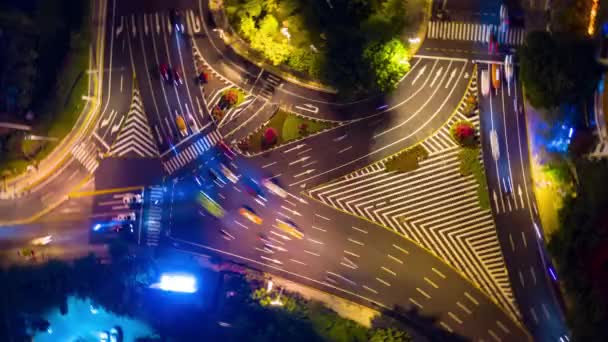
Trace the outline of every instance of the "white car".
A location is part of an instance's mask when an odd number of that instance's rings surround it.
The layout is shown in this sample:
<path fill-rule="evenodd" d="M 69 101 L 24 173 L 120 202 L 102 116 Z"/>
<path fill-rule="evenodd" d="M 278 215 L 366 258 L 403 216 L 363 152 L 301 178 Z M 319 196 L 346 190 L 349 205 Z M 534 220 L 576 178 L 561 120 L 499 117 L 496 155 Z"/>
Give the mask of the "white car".
<path fill-rule="evenodd" d="M 481 89 L 483 97 L 488 95 L 490 91 L 489 74 L 487 69 L 483 69 L 481 73 Z"/>
<path fill-rule="evenodd" d="M 509 55 L 511 54 L 505 56 L 504 68 L 505 72 L 505 76 L 508 82 L 509 82 L 512 80 L 513 74 L 513 55 Z"/>
<path fill-rule="evenodd" d="M 500 157 L 500 152 L 499 148 L 497 131 L 495 130 L 491 130 L 490 135 L 490 142 L 492 155 L 494 160 L 497 161 Z"/>
<path fill-rule="evenodd" d="M 39 238 L 33 239 L 31 242 L 32 245 L 41 246 L 43 246 L 48 244 L 53 241 L 51 240 L 53 239 L 51 235 L 47 235 Z"/>
<path fill-rule="evenodd" d="M 269 179 L 263 179 L 262 181 L 262 185 L 269 191 L 282 198 L 286 198 L 288 194 L 287 192 L 271 180 Z"/>
<path fill-rule="evenodd" d="M 118 215 L 113 219 L 116 221 L 134 221 L 136 220 L 136 216 L 135 212 L 130 212 L 128 213 L 123 213 Z"/>

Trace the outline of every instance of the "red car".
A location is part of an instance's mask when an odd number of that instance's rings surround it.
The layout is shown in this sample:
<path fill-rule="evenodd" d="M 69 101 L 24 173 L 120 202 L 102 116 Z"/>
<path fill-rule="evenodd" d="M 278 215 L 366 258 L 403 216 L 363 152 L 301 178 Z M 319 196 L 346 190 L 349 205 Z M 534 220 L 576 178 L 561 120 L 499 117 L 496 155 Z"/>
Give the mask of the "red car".
<path fill-rule="evenodd" d="M 161 77 L 164 81 L 169 82 L 171 81 L 171 76 L 169 70 L 169 68 L 167 64 L 163 63 L 164 64 L 160 64 L 159 68 Z"/>

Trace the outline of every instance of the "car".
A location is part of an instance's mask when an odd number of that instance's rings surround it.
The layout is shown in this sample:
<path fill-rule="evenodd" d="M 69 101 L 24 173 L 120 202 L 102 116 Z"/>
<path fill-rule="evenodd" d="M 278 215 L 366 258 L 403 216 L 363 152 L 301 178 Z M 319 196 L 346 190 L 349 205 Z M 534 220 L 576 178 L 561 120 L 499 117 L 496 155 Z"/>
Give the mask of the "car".
<path fill-rule="evenodd" d="M 210 78 L 209 73 L 202 71 L 202 73 L 201 71 L 197 77 L 197 81 L 201 84 L 206 84 L 208 83 Z"/>
<path fill-rule="evenodd" d="M 173 76 L 175 86 L 183 84 L 183 79 L 181 70 L 178 68 L 174 68 L 173 71 Z"/>
<path fill-rule="evenodd" d="M 180 11 L 175 9 L 171 9 L 170 12 L 170 21 L 172 26 L 175 27 L 176 31 L 182 33 L 184 32 L 183 16 L 181 12 Z"/>
<path fill-rule="evenodd" d="M 227 180 L 222 173 L 218 172 L 214 167 L 210 167 L 208 170 L 208 174 L 210 179 L 213 181 L 217 181 L 222 183 L 225 184 L 227 183 Z"/>
<path fill-rule="evenodd" d="M 136 204 L 141 204 L 143 201 L 142 195 L 141 194 L 137 194 L 127 193 L 129 194 L 125 194 L 122 199 L 123 200 L 123 204 L 128 206 Z"/>
<path fill-rule="evenodd" d="M 298 239 L 303 239 L 304 235 L 294 223 L 290 221 L 278 219 L 276 219 L 277 223 L 276 227 L 286 233 Z"/>
<path fill-rule="evenodd" d="M 481 88 L 482 94 L 483 96 L 487 96 L 489 93 L 489 78 L 488 71 L 487 69 L 483 69 L 481 73 Z"/>
<path fill-rule="evenodd" d="M 122 213 L 117 215 L 113 220 L 116 221 L 134 221 L 136 220 L 136 216 L 135 212 L 129 212 L 127 213 Z"/>
<path fill-rule="evenodd" d="M 513 55 L 509 54 L 508 53 L 505 57 L 504 65 L 505 77 L 508 82 L 512 81 L 513 75 Z"/>
<path fill-rule="evenodd" d="M 193 132 L 194 132 L 198 131 L 198 127 L 196 122 L 192 114 L 190 113 L 189 112 L 186 116 L 186 120 L 188 125 Z"/>
<path fill-rule="evenodd" d="M 492 83 L 493 88 L 497 90 L 500 88 L 501 81 L 500 77 L 500 73 L 501 69 L 500 68 L 500 64 L 493 63 L 491 67 L 491 71 Z"/>
<path fill-rule="evenodd" d="M 220 170 L 224 177 L 233 183 L 237 183 L 239 179 L 239 177 L 232 172 L 228 167 L 223 164 L 220 165 Z"/>
<path fill-rule="evenodd" d="M 217 218 L 221 218 L 225 215 L 225 211 L 224 210 L 219 204 L 206 194 L 205 193 L 201 191 L 198 197 L 198 201 L 201 206 L 209 213 Z"/>
<path fill-rule="evenodd" d="M 262 200 L 266 201 L 266 199 L 262 190 L 258 183 L 252 178 L 248 177 L 250 178 L 243 178 L 243 183 L 242 181 L 243 187 L 244 187 L 246 192 L 252 196 L 257 198 L 261 198 Z"/>
<path fill-rule="evenodd" d="M 244 206 L 239 209 L 239 214 L 255 224 L 260 225 L 262 224 L 263 220 L 257 215 L 255 213 L 250 207 Z"/>
<path fill-rule="evenodd" d="M 177 127 L 183 137 L 186 137 L 188 134 L 187 127 L 184 119 L 181 115 L 177 114 L 176 113 L 175 122 Z"/>
<path fill-rule="evenodd" d="M 505 4 L 501 4 L 500 10 L 499 11 L 500 23 L 500 27 L 503 32 L 504 32 L 508 29 L 509 25 L 509 16 L 507 7 Z"/>
<path fill-rule="evenodd" d="M 495 30 L 490 29 L 488 33 L 488 52 L 491 54 L 497 53 L 499 49 L 499 44 L 497 39 L 496 32 Z"/>
<path fill-rule="evenodd" d="M 288 195 L 288 193 L 271 179 L 267 178 L 266 178 L 262 180 L 262 184 L 267 190 L 276 195 L 282 198 L 286 198 Z"/>
<path fill-rule="evenodd" d="M 170 69 L 168 65 L 164 63 L 160 64 L 159 68 L 161 79 L 162 79 L 166 82 L 171 82 L 172 78 L 171 77 Z"/>
<path fill-rule="evenodd" d="M 48 235 L 39 238 L 33 239 L 31 242 L 31 244 L 37 246 L 41 246 L 48 245 L 53 239 L 52 235 Z"/>
<path fill-rule="evenodd" d="M 233 151 L 231 147 L 227 145 L 224 141 L 219 141 L 217 144 L 217 145 L 229 159 L 234 159 L 235 156 L 236 158 L 236 153 Z"/>

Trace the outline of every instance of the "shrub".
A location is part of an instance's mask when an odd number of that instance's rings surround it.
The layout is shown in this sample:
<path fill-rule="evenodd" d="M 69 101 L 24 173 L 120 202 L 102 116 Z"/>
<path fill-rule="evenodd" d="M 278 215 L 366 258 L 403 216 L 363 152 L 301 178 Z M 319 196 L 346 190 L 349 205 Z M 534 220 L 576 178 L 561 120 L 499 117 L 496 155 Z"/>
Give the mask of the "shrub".
<path fill-rule="evenodd" d="M 450 131 L 453 138 L 456 142 L 462 146 L 474 146 L 476 142 L 476 130 L 472 123 L 468 121 L 458 121 L 452 125 Z"/>
<path fill-rule="evenodd" d="M 212 115 L 216 121 L 217 121 L 221 120 L 225 113 L 223 109 L 218 105 L 216 105 L 212 110 Z"/>
<path fill-rule="evenodd" d="M 263 141 L 266 146 L 270 146 L 275 145 L 278 139 L 278 135 L 277 131 L 274 128 L 270 127 L 264 131 L 263 137 Z"/>
<path fill-rule="evenodd" d="M 415 170 L 419 167 L 419 162 L 427 158 L 428 157 L 428 153 L 421 145 L 417 145 L 400 153 L 395 156 L 389 160 L 385 163 L 385 167 L 386 171 L 407 172 Z"/>

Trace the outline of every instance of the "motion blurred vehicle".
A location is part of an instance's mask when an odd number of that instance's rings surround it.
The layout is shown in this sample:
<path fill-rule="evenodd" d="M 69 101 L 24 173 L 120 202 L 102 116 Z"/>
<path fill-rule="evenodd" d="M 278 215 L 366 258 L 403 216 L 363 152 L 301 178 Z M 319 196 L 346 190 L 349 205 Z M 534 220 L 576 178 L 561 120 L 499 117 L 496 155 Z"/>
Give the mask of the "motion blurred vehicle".
<path fill-rule="evenodd" d="M 282 219 L 276 219 L 277 223 L 277 228 L 278 228 L 284 232 L 298 239 L 302 239 L 304 235 L 296 226 L 293 222 L 281 220 Z"/>
<path fill-rule="evenodd" d="M 210 78 L 208 73 L 204 71 L 201 71 L 197 77 L 197 81 L 201 84 L 206 84 L 208 83 Z"/>
<path fill-rule="evenodd" d="M 184 119 L 181 115 L 177 114 L 176 115 L 176 120 L 175 118 L 176 125 L 182 136 L 185 137 L 188 135 L 187 127 Z"/>
<path fill-rule="evenodd" d="M 243 180 L 242 184 L 246 192 L 252 196 L 258 198 L 263 199 L 261 200 L 266 201 L 266 199 L 262 190 L 262 189 L 258 183 L 252 178 L 248 177 L 244 177 Z"/>
<path fill-rule="evenodd" d="M 221 182 L 222 184 L 226 184 L 227 182 L 227 180 L 222 173 L 221 173 L 213 167 L 209 167 L 211 168 L 208 168 L 208 172 L 209 178 L 213 181 Z"/>
<path fill-rule="evenodd" d="M 31 242 L 31 244 L 37 246 L 41 246 L 48 245 L 53 239 L 51 235 L 47 235 L 39 238 L 33 239 Z"/>
<path fill-rule="evenodd" d="M 501 4 L 500 11 L 499 10 L 500 23 L 500 27 L 502 32 L 505 32 L 509 27 L 509 18 L 507 6 L 505 4 Z"/>
<path fill-rule="evenodd" d="M 226 165 L 222 164 L 220 166 L 220 170 L 224 177 L 233 183 L 237 183 L 239 179 L 239 177 L 232 172 Z"/>
<path fill-rule="evenodd" d="M 276 195 L 282 198 L 286 198 L 288 195 L 288 193 L 271 179 L 266 178 L 262 180 L 262 184 L 267 190 Z"/>
<path fill-rule="evenodd" d="M 183 17 L 181 12 L 180 11 L 175 9 L 171 9 L 170 12 L 170 18 L 171 26 L 172 24 L 175 28 L 177 32 L 183 33 L 184 31 Z"/>
<path fill-rule="evenodd" d="M 192 114 L 190 113 L 189 112 L 186 116 L 186 119 L 189 126 L 193 133 L 197 131 L 198 131 L 198 126 Z"/>
<path fill-rule="evenodd" d="M 511 81 L 513 77 L 513 55 L 508 54 L 505 57 L 504 65 L 505 77 L 508 82 L 512 82 Z"/>
<path fill-rule="evenodd" d="M 259 225 L 262 224 L 263 220 L 257 215 L 255 213 L 250 207 L 244 206 L 239 209 L 239 214 L 247 219 L 252 222 Z"/>
<path fill-rule="evenodd" d="M 176 86 L 179 85 L 183 84 L 183 79 L 181 71 L 179 68 L 174 68 L 173 73 L 174 82 Z"/>
<path fill-rule="evenodd" d="M 234 159 L 235 156 L 236 158 L 236 153 L 223 141 L 219 141 L 217 144 L 217 145 L 229 159 Z"/>
<path fill-rule="evenodd" d="M 199 203 L 207 212 L 216 217 L 219 218 L 223 217 L 225 215 L 225 211 L 224 210 L 221 206 L 205 193 L 201 192 L 198 196 L 198 199 L 197 197 Z"/>
<path fill-rule="evenodd" d="M 488 71 L 487 69 L 483 69 L 481 73 L 481 88 L 482 94 L 483 96 L 487 96 L 489 93 L 489 78 Z"/>
<path fill-rule="evenodd" d="M 159 65 L 160 74 L 161 78 L 166 82 L 170 82 L 171 80 L 171 76 L 169 68 L 167 64 L 163 63 Z"/>
<path fill-rule="evenodd" d="M 141 204 L 143 200 L 142 195 L 140 194 L 135 194 L 129 193 L 122 197 L 123 203 L 123 204 L 128 206 L 136 204 Z"/>
<path fill-rule="evenodd" d="M 117 215 L 113 220 L 116 221 L 134 221 L 136 220 L 136 216 L 135 212 L 129 212 L 127 213 L 122 213 Z"/>
<path fill-rule="evenodd" d="M 494 63 L 493 65 L 492 63 L 491 69 L 492 85 L 494 89 L 498 90 L 500 87 L 501 82 L 500 77 L 500 64 L 498 64 Z"/>
<path fill-rule="evenodd" d="M 488 52 L 491 54 L 497 53 L 499 48 L 498 40 L 497 39 L 495 30 L 492 30 L 492 28 L 488 34 L 489 35 L 488 40 Z"/>

